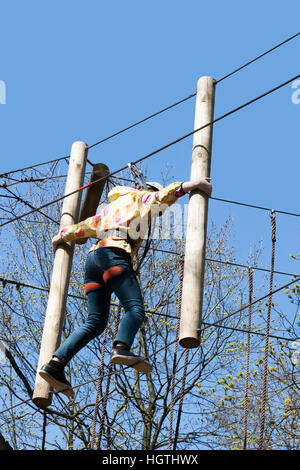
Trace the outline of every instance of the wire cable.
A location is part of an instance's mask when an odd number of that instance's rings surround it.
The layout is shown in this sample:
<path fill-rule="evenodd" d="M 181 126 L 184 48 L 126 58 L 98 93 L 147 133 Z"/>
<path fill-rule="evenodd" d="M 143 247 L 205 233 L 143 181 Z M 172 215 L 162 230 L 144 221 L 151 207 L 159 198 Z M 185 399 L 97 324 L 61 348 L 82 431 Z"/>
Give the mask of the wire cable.
<path fill-rule="evenodd" d="M 14 280 L 5 278 L 0 275 L 0 281 L 5 285 L 6 283 L 15 285 L 19 287 L 23 287 L 30 288 L 47 292 L 49 292 L 49 288 L 38 286 L 33 285 L 19 281 Z M 242 264 L 235 263 L 227 261 L 217 260 L 209 258 L 205 258 L 205 261 L 211 262 L 222 263 L 220 264 L 230 265 L 246 269 L 252 268 L 250 269 L 266 272 L 270 272 L 270 270 L 266 268 L 262 268 L 253 266 L 249 266 Z M 183 255 L 172 251 L 155 248 L 152 247 L 151 250 L 155 252 L 160 252 L 173 255 L 179 256 Z M 292 277 L 296 278 L 300 278 L 300 274 L 290 273 L 282 271 L 278 271 L 274 270 L 274 274 L 286 275 Z M 67 294 L 68 296 L 82 300 L 86 300 L 86 297 L 81 296 L 73 294 Z"/>
<path fill-rule="evenodd" d="M 219 83 L 232 76 L 235 74 L 261 58 L 265 56 L 273 51 L 278 48 L 300 35 L 300 31 L 284 41 L 276 45 L 267 51 L 258 56 L 226 75 L 217 81 L 217 83 Z"/>
<path fill-rule="evenodd" d="M 243 206 L 258 209 L 268 211 L 274 211 L 277 213 L 299 217 L 300 217 L 300 214 L 291 212 L 283 211 L 284 210 L 271 209 L 269 208 L 256 205 L 244 203 L 236 201 L 223 199 L 214 197 L 210 197 L 210 199 L 227 203 L 229 203 Z"/>
<path fill-rule="evenodd" d="M 32 209 L 37 209 L 27 201 L 22 198 L 16 194 L 11 190 L 7 187 L 4 188 L 18 201 L 26 205 Z M 38 212 L 52 222 L 57 225 L 59 225 L 59 223 L 51 217 L 46 214 L 40 210 L 38 208 L 37 210 Z"/>
<path fill-rule="evenodd" d="M 88 150 L 98 145 L 103 143 L 108 140 L 114 137 L 123 133 L 128 130 L 133 128 L 138 125 L 174 107 L 190 99 L 195 96 L 196 96 L 196 93 L 194 93 L 169 106 L 162 109 L 161 110 L 146 117 L 141 120 L 134 123 L 122 129 L 107 137 L 87 147 L 87 151 Z"/>
<path fill-rule="evenodd" d="M 17 288 L 23 287 L 35 289 L 44 292 L 49 292 L 49 288 L 35 286 L 16 281 L 0 277 L 0 282 L 2 282 L 5 288 L 6 283 L 9 284 L 16 285 Z M 245 333 L 249 331 L 242 328 L 225 326 L 207 322 L 203 321 L 202 324 L 207 326 L 207 328 L 210 327 L 215 326 L 219 328 L 222 328 Z M 151 310 L 145 310 L 145 313 L 149 315 L 154 315 L 177 320 L 178 316 L 177 317 L 173 315 L 163 313 L 155 312 Z M 287 341 L 294 341 L 298 338 L 289 338 L 276 335 L 270 335 L 269 336 L 275 339 Z M 86 301 L 86 297 L 68 293 L 66 296 Z M 252 334 L 265 337 L 265 333 L 255 331 L 251 331 L 251 335 Z M 112 302 L 112 305 L 117 305 L 116 303 Z M 297 280 L 292 281 L 297 283 Z"/>
<path fill-rule="evenodd" d="M 252 306 L 257 303 L 274 294 L 299 281 L 300 277 L 298 277 L 292 281 L 274 290 L 252 302 Z M 224 317 L 209 325 L 209 327 L 213 326 L 217 326 L 219 323 L 224 321 L 242 311 L 247 308 L 249 308 L 249 303 L 237 310 L 233 312 L 232 312 Z M 204 329 L 200 329 L 197 331 L 201 332 L 208 328 L 206 327 L 202 328 Z"/>
<path fill-rule="evenodd" d="M 270 272 L 270 269 L 266 268 L 263 268 L 255 266 L 251 266 L 232 262 L 228 261 L 218 260 L 210 258 L 205 258 L 205 261 L 218 263 L 228 265 L 234 266 L 247 269 L 251 268 L 252 269 L 264 272 Z M 181 256 L 181 253 L 176 252 L 169 250 L 150 247 L 153 252 L 161 252 L 167 254 L 175 255 L 177 256 Z M 274 270 L 275 275 L 276 274 L 285 275 L 293 277 L 297 277 L 300 276 L 300 274 L 290 273 L 282 271 Z"/>
<path fill-rule="evenodd" d="M 196 96 L 198 94 L 195 92 L 169 106 L 164 108 L 156 113 L 152 114 L 141 120 L 133 124 L 128 126 L 125 128 L 95 143 L 87 147 L 90 149 L 118 135 L 146 121 L 164 112 L 169 110 L 178 105 Z M 233 71 L 217 80 L 215 83 L 218 84 L 245 68 L 251 64 L 257 61 L 283 45 L 299 36 L 300 31 L 292 36 L 268 50 L 234 70 Z"/>
<path fill-rule="evenodd" d="M 32 165 L 22 168 L 14 170 L 0 174 L 0 178 L 5 177 L 6 177 L 9 175 L 29 169 L 32 169 L 37 167 L 40 166 L 52 163 L 66 159 L 70 158 L 70 155 L 66 155 L 68 156 L 61 157 L 51 160 L 33 165 Z"/>
<path fill-rule="evenodd" d="M 139 163 L 161 152 L 182 141 L 200 131 L 212 125 L 254 103 L 261 99 L 278 90 L 299 78 L 300 74 L 279 85 L 249 101 L 220 116 L 212 121 L 199 128 L 194 130 L 171 142 L 138 159 L 131 163 L 135 164 Z M 45 204 L 34 210 L 27 212 L 0 225 L 0 228 L 12 222 L 20 219 L 25 216 L 37 211 L 62 200 L 66 197 L 73 195 L 77 192 L 92 186 L 128 168 L 127 165 L 119 169 L 84 186 L 73 191 Z"/>
<path fill-rule="evenodd" d="M 136 122 L 116 132 L 109 136 L 104 138 L 86 148 L 90 149 L 130 129 L 164 112 L 169 110 L 182 103 L 196 96 L 197 93 L 195 92 L 180 100 Z M 298 32 L 258 56 L 224 76 L 217 80 L 216 79 L 216 84 L 218 84 L 255 62 L 285 44 L 299 36 L 300 32 Z M 14 170 L 0 174 L 0 178 L 23 170 L 35 168 L 35 167 L 58 161 L 65 159 L 70 158 L 70 154 L 66 156 L 55 159 L 45 162 L 19 169 Z M 92 167 L 94 164 L 88 160 L 88 162 Z"/>

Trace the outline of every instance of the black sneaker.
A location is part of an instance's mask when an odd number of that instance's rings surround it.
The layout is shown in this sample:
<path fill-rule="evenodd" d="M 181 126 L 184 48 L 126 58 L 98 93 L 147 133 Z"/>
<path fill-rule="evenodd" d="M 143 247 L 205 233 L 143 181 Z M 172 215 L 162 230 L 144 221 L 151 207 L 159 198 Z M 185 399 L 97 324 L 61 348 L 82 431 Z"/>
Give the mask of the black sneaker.
<path fill-rule="evenodd" d="M 132 366 L 136 370 L 140 372 L 146 373 L 150 373 L 152 371 L 152 367 L 148 360 L 140 356 L 134 355 L 129 349 L 123 348 L 117 346 L 112 349 L 111 358 L 111 362 L 115 364 Z"/>
<path fill-rule="evenodd" d="M 71 385 L 65 376 L 63 367 L 59 364 L 57 365 L 56 361 L 52 361 L 42 366 L 40 372 L 39 370 L 39 375 L 45 380 L 54 388 L 58 391 L 63 393 L 70 398 L 74 398 L 74 392 Z"/>

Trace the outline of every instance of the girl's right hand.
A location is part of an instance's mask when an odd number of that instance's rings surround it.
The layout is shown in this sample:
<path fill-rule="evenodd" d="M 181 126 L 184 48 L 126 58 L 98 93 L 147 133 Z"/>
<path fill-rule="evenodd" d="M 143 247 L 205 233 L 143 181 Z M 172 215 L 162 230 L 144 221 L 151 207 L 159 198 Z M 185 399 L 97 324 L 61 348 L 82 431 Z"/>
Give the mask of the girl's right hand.
<path fill-rule="evenodd" d="M 208 196 L 210 197 L 212 193 L 212 187 L 211 182 L 210 184 L 211 179 L 210 177 L 206 177 L 202 179 L 199 182 L 198 188 L 202 191 Z"/>
<path fill-rule="evenodd" d="M 208 196 L 210 197 L 212 192 L 212 187 L 211 182 L 210 184 L 211 178 L 209 177 L 205 177 L 203 178 L 202 178 L 197 181 L 189 181 L 182 184 L 182 190 L 186 192 L 190 192 L 196 189 L 198 189 L 203 192 Z"/>

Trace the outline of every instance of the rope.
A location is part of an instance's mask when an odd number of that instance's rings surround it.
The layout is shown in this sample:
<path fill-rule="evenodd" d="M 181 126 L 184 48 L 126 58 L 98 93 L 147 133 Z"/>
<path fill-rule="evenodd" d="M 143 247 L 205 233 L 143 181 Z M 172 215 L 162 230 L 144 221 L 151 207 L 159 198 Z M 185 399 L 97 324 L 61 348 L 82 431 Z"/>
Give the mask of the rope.
<path fill-rule="evenodd" d="M 106 345 L 106 341 L 108 329 L 107 327 L 104 332 L 102 349 L 100 361 L 98 378 L 96 395 L 95 404 L 94 415 L 92 429 L 91 449 L 93 450 L 95 441 L 95 433 L 97 416 L 99 405 L 99 396 L 102 383 L 103 379 L 104 361 L 105 347 Z"/>
<path fill-rule="evenodd" d="M 173 414 L 174 400 L 175 378 L 176 369 L 177 355 L 178 344 L 179 332 L 180 319 L 181 311 L 182 289 L 183 282 L 183 278 L 184 258 L 182 254 L 179 261 L 179 280 L 178 303 L 177 314 L 176 331 L 175 335 L 176 341 L 174 347 L 174 354 L 173 367 L 171 379 L 171 390 L 170 409 L 170 413 L 169 436 L 169 444 L 168 449 L 171 450 L 172 444 L 172 436 Z"/>
<path fill-rule="evenodd" d="M 249 279 L 249 303 L 248 326 L 248 331 L 246 351 L 246 366 L 245 383 L 244 406 L 244 433 L 243 446 L 243 450 L 247 450 L 247 429 L 248 407 L 248 391 L 249 369 L 250 348 L 251 332 L 251 326 L 252 306 L 253 284 L 253 270 L 249 269 L 248 275 Z"/>
<path fill-rule="evenodd" d="M 272 293 L 273 279 L 273 275 L 275 256 L 276 230 L 276 216 L 271 214 L 271 230 L 272 248 L 271 263 L 270 284 L 270 288 L 268 305 L 267 320 L 265 342 L 265 349 L 264 366 L 263 379 L 262 400 L 261 415 L 260 428 L 259 449 L 262 450 L 263 448 L 264 438 L 265 416 L 267 400 L 267 391 L 268 369 L 268 361 L 269 339 L 270 319 L 271 315 Z"/>
<path fill-rule="evenodd" d="M 176 428 L 174 442 L 173 447 L 174 452 L 176 449 L 178 438 L 180 423 L 182 411 L 183 399 L 185 386 L 187 369 L 189 357 L 189 349 L 186 349 L 185 356 L 185 361 L 183 374 L 182 379 L 182 384 L 180 394 L 180 398 L 179 407 L 178 411 Z"/>
<path fill-rule="evenodd" d="M 102 405 L 102 414 L 100 422 L 98 438 L 97 446 L 97 450 L 99 450 L 104 427 L 104 422 L 106 414 L 106 408 L 109 391 L 112 374 L 112 369 L 113 365 L 110 361 L 109 368 L 109 370 L 107 379 L 106 390 L 103 398 Z M 117 314 L 115 321 L 114 336 L 115 337 L 117 332 L 120 320 L 121 308 L 121 303 L 119 303 Z"/>
<path fill-rule="evenodd" d="M 171 142 L 136 160 L 131 164 L 136 164 L 159 153 L 164 150 L 182 141 L 200 131 L 212 125 L 250 105 L 276 91 L 299 78 L 300 74 L 294 77 L 264 93 L 251 100 L 250 100 L 245 103 L 222 115 L 201 127 L 192 131 L 177 139 Z M 60 201 L 66 197 L 70 196 L 86 188 L 94 185 L 105 179 L 110 177 L 122 171 L 127 169 L 127 165 L 113 172 L 90 183 L 73 191 L 43 205 L 33 210 L 11 219 L 8 221 L 1 224 L 0 228 L 12 222 L 20 219 L 34 212 Z"/>
<path fill-rule="evenodd" d="M 25 400 L 24 400 L 19 403 L 8 408 L 0 411 L 0 415 L 24 404 L 27 404 L 32 401 L 31 397 Z M 245 331 L 245 330 L 219 325 L 205 323 L 207 327 L 203 329 L 203 331 L 208 327 L 217 326 L 221 328 L 225 328 L 240 331 Z M 73 386 L 73 390 L 96 381 L 97 379 L 94 378 L 77 385 Z M 157 355 L 157 354 L 173 344 L 177 340 L 173 340 L 170 344 L 161 348 L 154 353 L 152 357 Z M 110 375 L 119 375 L 124 371 L 130 368 L 130 366 L 124 366 L 120 371 L 115 371 Z M 275 291 L 277 292 L 291 284 L 299 281 L 300 277 L 289 284 L 283 286 Z M 297 339 L 297 338 L 292 339 L 273 336 L 274 338 L 281 339 L 288 341 L 293 341 Z M 54 390 L 53 395 L 55 396 L 60 393 Z M 251 333 L 254 334 L 263 335 L 263 333 L 253 332 Z M 105 374 L 102 378 L 108 377 L 109 374 Z M 168 317 L 170 315 L 164 315 Z M 268 336 L 271 337 L 271 335 Z M 154 312 L 149 312 L 152 313 Z M 175 318 L 177 317 L 172 317 Z"/>

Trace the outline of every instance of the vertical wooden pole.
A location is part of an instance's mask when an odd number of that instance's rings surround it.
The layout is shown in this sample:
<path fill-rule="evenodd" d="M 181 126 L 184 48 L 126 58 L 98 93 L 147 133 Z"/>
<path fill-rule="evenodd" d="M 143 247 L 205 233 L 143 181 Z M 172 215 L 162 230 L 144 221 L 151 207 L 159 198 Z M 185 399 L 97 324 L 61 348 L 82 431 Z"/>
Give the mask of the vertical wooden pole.
<path fill-rule="evenodd" d="M 97 209 L 104 189 L 105 184 L 107 181 L 107 177 L 109 174 L 109 169 L 106 165 L 102 163 L 94 164 L 89 183 L 98 182 L 87 188 L 84 199 L 82 203 L 79 218 L 78 222 L 80 222 L 96 214 Z M 76 239 L 75 243 L 79 244 L 83 244 L 87 242 L 87 238 L 83 239 Z"/>
<path fill-rule="evenodd" d="M 186 348 L 194 348 L 200 345 L 199 331 L 202 318 L 202 312 L 204 277 L 206 239 L 208 204 L 208 197 L 198 190 L 190 192 L 187 225 L 185 256 L 183 288 L 181 310 L 180 338 L 179 341 L 180 345 Z M 194 133 L 193 144 L 191 175 L 191 181 L 195 181 L 201 178 L 210 176 L 212 136 L 212 126 L 208 126 L 202 130 Z M 212 77 L 203 76 L 199 78 L 197 85 L 197 92 L 194 130 L 198 129 L 212 121 L 214 112 L 214 102 L 215 82 Z"/>
<path fill-rule="evenodd" d="M 38 372 L 43 364 L 49 361 L 60 343 L 65 313 L 66 302 L 73 257 L 74 243 L 72 242 L 65 245 L 60 245 L 57 249 L 55 255 L 49 294 L 42 338 L 34 391 L 32 399 L 35 404 L 40 407 L 50 406 L 52 400 L 52 396 L 49 384 L 39 376 Z M 87 145 L 83 142 L 74 142 L 71 150 L 67 180 L 64 194 L 68 194 L 83 186 L 87 154 Z M 60 228 L 77 222 L 78 218 L 82 191 L 79 191 L 63 199 L 63 203 Z"/>

